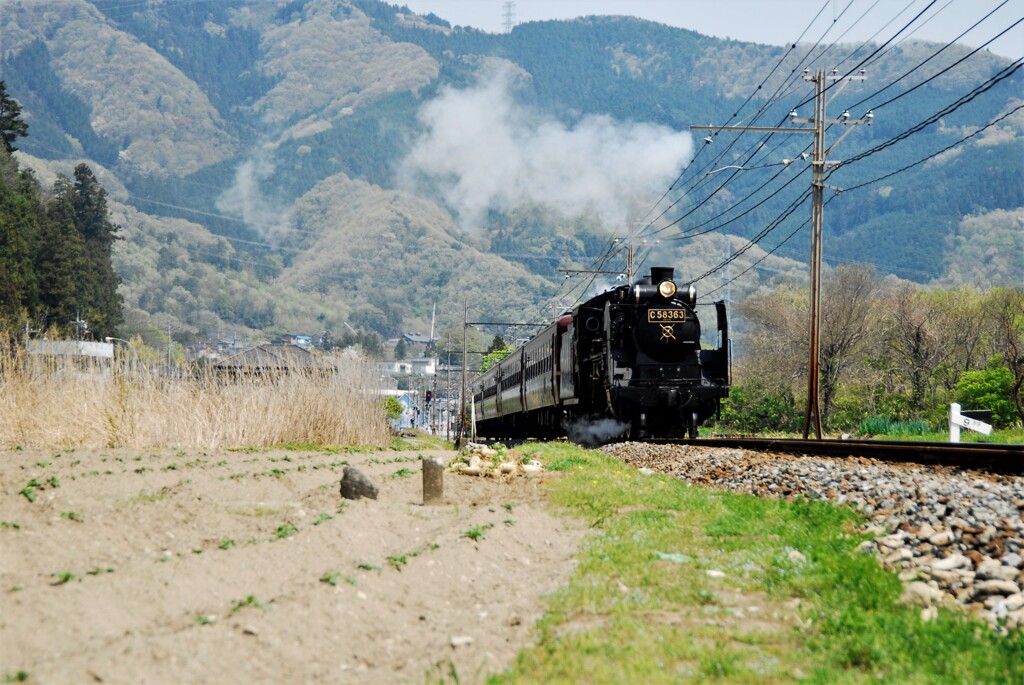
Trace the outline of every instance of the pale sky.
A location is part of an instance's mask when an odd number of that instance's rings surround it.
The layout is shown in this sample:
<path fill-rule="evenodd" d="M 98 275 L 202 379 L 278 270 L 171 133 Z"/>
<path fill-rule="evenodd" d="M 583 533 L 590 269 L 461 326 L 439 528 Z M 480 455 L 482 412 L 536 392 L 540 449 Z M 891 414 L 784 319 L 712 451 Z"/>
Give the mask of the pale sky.
<path fill-rule="evenodd" d="M 629 15 L 693 30 L 703 34 L 781 46 L 797 39 L 814 16 L 824 9 L 803 40 L 815 42 L 837 16 L 836 26 L 826 35 L 825 42 L 831 42 L 849 28 L 841 43 L 868 41 L 877 32 L 873 42 L 884 42 L 932 1 L 928 0 L 852 0 L 852 5 L 840 16 L 851 0 L 514 0 L 515 23 L 596 15 Z M 998 6 L 1003 0 L 938 0 L 900 38 L 913 31 L 912 38 L 948 42 Z M 493 33 L 503 32 L 504 0 L 388 0 L 394 4 L 403 4 L 420 15 L 431 12 L 455 25 L 469 26 Z M 1024 0 L 1010 0 L 959 42 L 973 47 L 979 46 L 1024 16 Z M 1024 56 L 1024 26 L 1023 22 L 990 46 L 991 51 L 1012 59 Z"/>

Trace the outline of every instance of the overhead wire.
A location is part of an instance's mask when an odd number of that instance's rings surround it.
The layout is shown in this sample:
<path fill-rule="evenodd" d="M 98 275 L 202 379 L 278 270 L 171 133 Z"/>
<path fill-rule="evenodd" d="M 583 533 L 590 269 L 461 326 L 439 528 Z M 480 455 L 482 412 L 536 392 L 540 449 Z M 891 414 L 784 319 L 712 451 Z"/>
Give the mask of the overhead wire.
<path fill-rule="evenodd" d="M 1024 108 L 1024 102 L 994 119 L 987 124 L 964 136 L 947 146 L 933 153 L 897 170 L 847 188 L 842 188 L 842 193 L 850 192 L 887 179 L 927 162 L 970 140 Z M 791 239 L 803 228 L 809 224 L 809 219 L 802 223 L 774 247 L 767 251 L 758 259 L 753 262 L 745 269 L 719 286 L 705 293 L 705 296 L 709 296 L 731 284 L 750 271 L 778 250 Z M 837 192 L 825 200 L 824 207 L 839 197 L 841 193 Z M 940 275 L 933 272 L 916 271 L 920 274 L 934 277 Z M 854 261 L 838 259 L 837 261 Z M 877 267 L 882 265 L 873 264 Z"/>
<path fill-rule="evenodd" d="M 857 161 L 894 145 L 958 109 L 976 98 L 1013 74 L 1024 64 L 1024 58 L 1021 58 L 940 111 L 872 149 L 836 164 L 825 177 L 827 181 L 840 167 Z M 760 232 L 738 251 L 694 280 L 696 282 L 716 272 L 733 261 L 738 256 L 768 235 L 781 222 L 778 217 L 765 229 Z M 783 218 L 796 210 L 793 204 L 779 216 Z M 907 166 L 910 168 L 927 160 L 927 158 Z M 810 191 L 797 200 L 805 201 Z M 977 131 L 969 137 L 976 135 L 981 131 Z M 997 120 L 1005 119 L 1008 114 Z M 934 154 L 941 154 L 944 150 Z M 872 183 L 881 179 L 875 179 Z"/>
<path fill-rule="evenodd" d="M 874 110 L 878 110 L 906 96 L 948 72 L 968 59 L 1017 26 L 1024 22 L 1024 16 L 995 36 L 956 61 L 940 70 L 935 74 L 895 96 L 871 108 Z M 953 43 L 948 43 L 926 59 L 894 81 L 854 104 L 850 107 L 857 107 L 905 78 L 947 49 Z M 996 10 L 992 11 L 972 27 L 976 26 Z M 961 36 L 966 35 L 966 30 Z"/>
<path fill-rule="evenodd" d="M 835 164 L 830 171 L 829 177 L 841 168 L 857 162 L 892 146 L 956 111 L 991 89 L 999 83 L 1015 74 L 1024 64 L 1024 57 L 1018 59 L 950 104 L 899 134 L 867 150 Z"/>
<path fill-rule="evenodd" d="M 776 63 L 769 73 L 747 97 L 727 121 L 733 121 L 750 101 L 763 87 L 786 59 L 829 4 L 830 0 L 825 1 L 797 39 L 789 44 L 789 47 Z M 642 225 L 650 215 L 675 187 L 697 159 L 704 148 L 699 148 L 694 157 L 681 172 L 660 198 L 644 216 L 640 221 Z M 719 155 L 718 160 L 723 156 Z"/>
<path fill-rule="evenodd" d="M 963 137 L 938 151 L 898 169 L 873 179 L 842 189 L 844 193 L 864 187 L 884 180 L 927 162 L 973 138 L 1024 108 L 1024 104 L 1020 104 L 994 119 L 986 125 Z"/>
<path fill-rule="evenodd" d="M 1010 74 L 1005 74 L 1000 78 L 996 78 L 995 82 L 988 85 L 987 86 L 987 87 L 983 85 L 980 89 L 975 89 L 977 92 L 974 93 L 974 95 L 964 96 L 967 98 L 965 101 L 958 104 L 954 103 L 956 105 L 951 108 L 953 109 L 947 108 L 945 109 L 937 115 L 936 116 L 936 117 L 941 116 L 943 116 L 954 111 L 964 104 L 965 104 L 979 95 L 992 87 L 997 83 L 1004 78 L 1008 77 L 1012 72 L 1011 70 Z M 880 146 L 882 150 L 883 148 L 898 142 L 907 136 L 918 130 L 922 127 L 915 127 L 914 129 L 908 132 L 904 132 L 906 134 L 899 138 L 899 140 L 891 141 L 887 141 L 887 143 Z M 984 21 L 986 19 L 990 16 L 991 16 L 992 12 L 991 12 L 984 17 L 977 23 L 980 23 L 980 21 Z M 1007 29 L 1006 29 L 997 36 L 997 38 L 1002 35 L 1006 33 L 1010 28 L 1014 28 L 1012 26 Z M 837 169 L 839 165 L 838 165 L 832 169 L 831 172 L 834 173 Z M 894 35 L 899 35 L 899 33 L 906 29 L 906 25 L 900 30 L 901 31 Z M 922 13 L 918 13 L 915 17 L 915 18 L 920 17 Z M 927 10 L 934 2 L 927 5 L 929 6 L 924 9 Z M 872 54 L 877 54 L 879 50 L 877 50 Z M 964 60 L 960 60 L 955 64 L 958 64 Z M 976 49 L 975 51 L 970 54 L 973 54 L 978 51 Z M 715 268 L 721 268 L 722 264 Z M 947 69 L 942 72 L 943 73 L 944 73 L 949 70 Z M 957 65 L 951 65 L 950 68 L 951 68 Z M 848 161 L 840 164 L 849 163 L 849 161 Z M 699 235 L 705 233 L 703 232 L 700 233 L 696 235 Z M 940 8 L 940 11 L 945 8 L 943 7 L 944 8 Z M 995 8 L 999 10 L 999 7 Z M 934 124 L 934 121 L 930 122 Z M 978 25 L 976 23 L 974 26 Z M 974 28 L 973 26 L 970 28 Z M 890 37 L 890 41 L 892 40 Z M 852 160 L 850 161 L 854 161 L 856 160 Z M 763 185 L 760 187 L 764 187 Z M 1015 71 L 1015 69 L 1012 70 Z M 1001 4 L 1000 7 L 1002 6 Z M 995 11 L 994 9 L 993 12 Z M 1016 25 L 1015 23 L 1014 26 Z"/>
<path fill-rule="evenodd" d="M 755 119 L 765 112 L 769 106 L 779 101 L 795 88 L 795 84 L 780 96 L 779 93 L 794 79 L 797 72 L 805 59 L 811 55 L 824 37 L 831 29 L 834 24 L 852 5 L 852 0 L 844 8 L 840 14 L 833 20 L 833 24 L 821 36 L 816 44 L 811 48 L 791 71 L 790 75 L 787 79 L 783 81 L 766 103 L 762 106 L 754 116 Z M 733 174 L 709 195 L 705 197 L 685 213 L 666 226 L 655 230 L 653 234 L 657 234 L 671 226 L 680 223 L 683 219 L 687 218 L 699 209 L 734 179 L 738 174 Z M 781 143 L 769 149 L 765 149 L 767 142 L 771 139 L 774 134 L 769 133 L 758 141 L 750 146 L 744 154 L 748 156 L 741 166 L 745 166 L 750 160 L 754 159 L 759 151 L 764 151 L 764 157 L 772 151 L 779 148 Z M 868 9 L 857 18 L 851 26 L 846 29 L 840 37 L 844 36 L 872 10 L 878 4 L 877 0 Z M 734 208 L 746 201 L 763 188 L 765 184 L 761 186 L 731 205 L 730 209 Z M 728 151 L 735 144 L 739 137 L 738 135 L 715 160 L 721 160 Z M 807 66 L 809 66 L 823 57 L 828 51 L 834 47 L 836 43 L 832 43 Z M 676 206 L 682 198 L 673 203 L 654 220 L 656 221 L 664 216 L 667 212 Z M 700 178 L 690 187 L 690 191 L 694 189 L 707 179 L 707 173 L 704 178 Z M 899 16 L 913 5 L 913 0 L 897 16 Z M 873 40 L 874 36 L 867 41 L 855 50 L 853 54 L 858 50 L 868 44 L 868 41 Z M 893 20 L 890 20 L 884 27 L 874 34 L 876 36 L 886 27 L 891 24 Z M 781 125 L 785 120 L 784 116 L 776 125 Z M 653 225 L 653 221 L 643 228 L 648 229 Z M 810 144 L 804 148 L 803 152 L 810 148 Z M 746 167 L 747 170 L 758 167 Z M 891 42 L 891 38 L 886 42 Z M 905 30 L 905 26 L 901 31 Z M 899 35 L 898 31 L 895 35 Z"/>
<path fill-rule="evenodd" d="M 783 63 L 818 19 L 831 0 L 826 1 L 801 33 L 797 40 L 790 43 L 789 47 L 769 73 L 753 91 L 727 121 L 726 125 L 735 120 L 743 109 Z M 783 83 L 754 114 L 747 116 L 741 121 L 755 121 L 762 115 L 778 96 L 779 91 L 793 76 L 806 59 L 821 42 L 834 25 L 837 18 L 833 22 L 800 60 Z M 701 146 L 690 163 L 683 170 L 670 187 L 646 214 L 642 224 L 657 207 L 677 185 L 688 171 L 695 168 L 694 162 L 705 148 Z M 697 172 L 704 171 L 712 167 L 723 159 L 737 142 L 735 138 L 713 159 L 700 168 Z M 684 192 L 678 201 L 672 203 L 656 217 L 639 230 L 633 238 L 639 237 L 643 232 L 675 207 L 687 193 Z M 729 183 L 727 178 L 720 187 L 711 192 L 712 197 Z M 693 190 L 696 185 L 706 180 L 706 176 L 698 177 L 694 185 L 687 190 Z M 843 12 L 851 5 L 853 0 L 850 0 Z"/>

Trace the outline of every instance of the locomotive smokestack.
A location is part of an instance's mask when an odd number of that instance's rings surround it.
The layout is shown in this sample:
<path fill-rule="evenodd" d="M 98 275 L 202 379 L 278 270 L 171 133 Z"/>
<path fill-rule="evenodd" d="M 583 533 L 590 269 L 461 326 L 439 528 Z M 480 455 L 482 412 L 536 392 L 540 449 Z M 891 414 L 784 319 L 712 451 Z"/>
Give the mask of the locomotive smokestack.
<path fill-rule="evenodd" d="M 666 280 L 672 281 L 674 274 L 674 268 L 670 267 L 651 267 L 651 284 L 656 285 Z"/>

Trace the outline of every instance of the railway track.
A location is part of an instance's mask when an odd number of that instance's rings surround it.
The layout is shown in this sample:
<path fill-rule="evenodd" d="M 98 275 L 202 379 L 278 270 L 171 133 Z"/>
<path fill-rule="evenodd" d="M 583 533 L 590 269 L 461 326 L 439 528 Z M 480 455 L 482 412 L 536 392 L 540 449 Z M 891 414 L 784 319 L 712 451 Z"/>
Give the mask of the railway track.
<path fill-rule="evenodd" d="M 958 604 L 1002 633 L 1024 627 L 1024 448 L 1016 445 L 911 443 L 884 441 L 801 440 L 757 438 L 717 438 L 666 442 L 623 442 L 604 446 L 599 450 L 645 473 L 662 473 L 693 485 L 765 497 L 816 500 L 854 508 L 866 518 L 860 530 L 871 537 L 860 545 L 861 551 L 874 555 L 903 580 L 905 601 L 922 606 L 922 616 L 934 617 L 937 607 Z"/>
<path fill-rule="evenodd" d="M 973 443 L 952 444 L 948 443 L 865 440 L 811 440 L 775 438 L 722 437 L 679 441 L 659 444 L 671 444 L 743 449 L 761 452 L 774 452 L 835 457 L 865 457 L 893 463 L 911 463 L 981 470 L 1006 475 L 1024 475 L 1024 445 Z"/>

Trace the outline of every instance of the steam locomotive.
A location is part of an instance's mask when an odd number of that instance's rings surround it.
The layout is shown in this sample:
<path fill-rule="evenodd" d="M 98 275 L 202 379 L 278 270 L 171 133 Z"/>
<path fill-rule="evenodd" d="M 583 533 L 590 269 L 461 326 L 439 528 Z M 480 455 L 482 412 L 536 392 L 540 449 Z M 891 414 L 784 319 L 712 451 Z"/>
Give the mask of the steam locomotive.
<path fill-rule="evenodd" d="M 728 395 L 730 382 L 730 353 L 725 302 L 715 302 L 718 333 L 717 349 L 701 349 L 701 327 L 696 311 L 696 291 L 693 285 L 677 288 L 671 267 L 655 267 L 636 283 L 613 288 L 573 308 L 479 377 L 471 386 L 472 413 L 477 435 L 490 438 L 551 438 L 565 435 L 577 442 L 594 445 L 617 439 L 695 438 L 700 424 L 718 411 L 720 400 Z"/>

